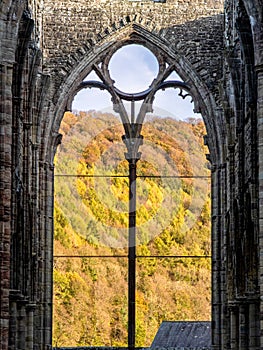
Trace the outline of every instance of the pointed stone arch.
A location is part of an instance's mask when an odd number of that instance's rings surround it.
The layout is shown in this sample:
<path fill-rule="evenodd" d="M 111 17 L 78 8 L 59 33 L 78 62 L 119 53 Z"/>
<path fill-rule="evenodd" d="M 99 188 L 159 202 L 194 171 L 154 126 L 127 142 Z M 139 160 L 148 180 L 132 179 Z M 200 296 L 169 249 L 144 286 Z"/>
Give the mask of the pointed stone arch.
<path fill-rule="evenodd" d="M 194 99 L 195 111 L 202 114 L 205 122 L 208 134 L 207 143 L 209 147 L 211 155 L 211 161 L 218 164 L 222 151 L 219 140 L 224 133 L 224 125 L 222 122 L 222 111 L 215 87 L 213 85 L 213 90 L 208 86 L 207 81 L 212 79 L 208 73 L 205 77 L 200 75 L 203 63 L 194 61 L 193 54 L 189 58 L 184 56 L 184 53 L 178 50 L 176 46 L 172 46 L 165 37 L 161 37 L 143 26 L 134 21 L 126 20 L 126 25 L 121 25 L 119 29 L 110 34 L 106 29 L 107 34 L 91 47 L 85 54 L 79 55 L 73 54 L 68 60 L 51 72 L 51 79 L 50 98 L 53 102 L 49 112 L 53 115 L 47 119 L 51 122 L 47 126 L 46 134 L 53 135 L 58 132 L 59 126 L 65 111 L 71 109 L 71 103 L 79 85 L 92 69 L 93 64 L 99 64 L 102 59 L 106 56 L 111 57 L 113 53 L 123 46 L 131 44 L 137 44 L 145 46 L 157 56 L 161 53 L 166 57 L 167 63 L 173 64 L 177 73 L 191 86 L 191 93 Z M 49 150 L 52 141 L 45 144 Z M 84 54 L 85 47 L 78 49 Z M 216 67 L 220 74 L 220 67 Z M 48 158 L 51 159 L 49 154 Z"/>
<path fill-rule="evenodd" d="M 52 171 L 53 161 L 57 146 L 61 140 L 58 132 L 65 111 L 71 109 L 71 104 L 80 84 L 92 70 L 94 64 L 99 65 L 105 56 L 109 57 L 120 48 L 125 45 L 134 44 L 141 44 L 151 51 L 158 57 L 159 52 L 163 54 L 168 64 L 173 64 L 177 73 L 191 86 L 191 93 L 195 102 L 195 110 L 202 114 L 206 125 L 207 133 L 206 142 L 210 151 L 208 158 L 212 164 L 212 180 L 213 184 L 212 197 L 213 206 L 212 211 L 213 218 L 217 218 L 221 199 L 220 195 L 221 187 L 221 176 L 225 155 L 224 139 L 226 134 L 221 101 L 219 97 L 220 83 L 220 78 L 223 74 L 221 65 L 214 61 L 214 67 L 210 70 L 204 70 L 204 61 L 196 56 L 197 46 L 186 41 L 184 47 L 180 47 L 182 40 L 173 45 L 166 37 L 150 31 L 140 23 L 128 22 L 115 31 L 107 34 L 99 40 L 91 43 L 89 49 L 85 45 L 80 48 L 65 61 L 49 70 L 50 78 L 49 103 L 44 109 L 47 115 L 42 117 L 44 129 L 42 132 L 41 148 L 42 152 L 41 158 L 46 164 L 50 164 L 50 175 Z M 212 226 L 214 242 L 220 228 L 214 219 Z M 53 186 L 49 184 L 49 201 L 53 201 Z M 208 62 L 214 54 L 212 47 L 207 58 Z M 47 216 L 52 214 L 50 207 Z M 53 181 L 51 174 L 48 181 Z M 222 49 L 221 40 L 218 47 Z M 214 288 L 218 288 L 216 282 Z M 53 234 L 49 231 L 48 236 Z"/>

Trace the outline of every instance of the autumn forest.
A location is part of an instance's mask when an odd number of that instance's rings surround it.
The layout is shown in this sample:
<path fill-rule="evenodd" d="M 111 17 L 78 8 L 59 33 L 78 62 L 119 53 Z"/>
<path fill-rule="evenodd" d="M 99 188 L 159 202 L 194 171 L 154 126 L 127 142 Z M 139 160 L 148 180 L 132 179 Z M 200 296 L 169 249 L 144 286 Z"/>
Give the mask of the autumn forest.
<path fill-rule="evenodd" d="M 54 294 L 53 327 L 53 346 L 127 346 L 127 286 L 128 192 L 128 163 L 125 159 L 125 146 L 122 141 L 123 127 L 115 115 L 99 112 L 66 112 L 61 125 L 62 143 L 59 147 L 55 160 Z M 210 320 L 210 254 L 210 173 L 203 138 L 205 130 L 202 120 L 192 118 L 185 121 L 149 116 L 142 130 L 143 144 L 140 149 L 142 155 L 137 166 L 137 247 L 136 296 L 136 346 L 149 347 L 162 321 L 185 320 Z"/>

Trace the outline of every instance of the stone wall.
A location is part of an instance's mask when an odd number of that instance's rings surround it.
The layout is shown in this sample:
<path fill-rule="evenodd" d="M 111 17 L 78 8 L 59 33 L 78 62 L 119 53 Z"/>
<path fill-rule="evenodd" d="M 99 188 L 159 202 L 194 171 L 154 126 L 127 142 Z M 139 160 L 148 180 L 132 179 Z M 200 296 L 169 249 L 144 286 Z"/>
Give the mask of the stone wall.
<path fill-rule="evenodd" d="M 10 266 L 11 254 L 10 250 L 11 236 L 11 184 L 12 175 L 11 171 L 12 163 L 12 90 L 13 68 L 15 57 L 17 28 L 17 24 L 12 23 L 7 17 L 7 11 L 12 15 L 18 8 L 10 8 L 8 1 L 3 1 L 0 5 L 0 41 L 1 45 L 0 54 L 0 136 L 1 143 L 0 150 L 0 283 L 1 287 L 0 304 L 0 326 L 1 342 L 3 349 L 7 349 L 8 345 L 9 317 L 10 316 L 9 305 L 10 275 Z"/>
<path fill-rule="evenodd" d="M 224 77 L 222 83 L 224 102 L 224 115 L 226 126 L 224 162 L 216 169 L 217 177 L 222 189 L 217 196 L 221 198 L 220 209 L 215 217 L 215 221 L 218 228 L 214 243 L 214 271 L 213 275 L 214 299 L 214 320 L 217 330 L 214 334 L 214 341 L 219 350 L 225 343 L 234 348 L 247 349 L 258 349 L 260 345 L 260 318 L 260 288 L 259 279 L 260 275 L 259 264 L 260 251 L 261 251 L 259 219 L 259 190 L 258 157 L 260 153 L 258 148 L 262 141 L 257 129 L 260 125 L 258 122 L 262 111 L 258 110 L 257 101 L 257 94 L 262 94 L 257 82 L 259 76 L 257 72 L 257 64 L 262 65 L 258 60 L 258 51 L 256 47 L 258 40 L 262 40 L 262 28 L 260 22 L 260 7 L 255 6 L 257 2 L 225 1 L 225 32 Z"/>
<path fill-rule="evenodd" d="M 166 42 L 166 46 L 178 53 L 192 64 L 193 68 L 210 87 L 218 88 L 218 81 L 222 75 L 223 19 L 223 0 L 209 1 L 198 0 L 194 1 L 169 0 L 164 3 L 157 3 L 150 1 L 115 0 L 111 1 L 63 1 L 58 4 L 51 1 L 45 0 L 43 22 L 44 29 L 43 34 L 44 71 L 49 74 L 62 75 L 57 77 L 56 86 L 61 85 L 61 81 L 92 51 L 111 41 L 125 40 L 125 35 L 121 38 L 117 38 L 122 31 L 136 23 L 151 34 Z"/>
<path fill-rule="evenodd" d="M 47 254 L 40 233 L 39 218 L 43 219 L 43 225 L 46 209 L 40 213 L 40 202 L 39 198 L 40 186 L 43 191 L 42 200 L 44 193 L 43 178 L 40 177 L 42 166 L 38 163 L 37 148 L 37 117 L 40 113 L 41 103 L 36 102 L 44 94 L 42 89 L 44 82 L 41 78 L 41 52 L 39 48 L 40 32 L 34 24 L 39 16 L 34 9 L 30 9 L 26 1 L 2 1 L 0 5 L 0 83 L 0 133 L 1 137 L 0 146 L 0 244 L 1 318 L 0 326 L 1 342 L 1 349 L 32 349 L 42 343 L 50 344 L 52 338 L 48 337 L 48 326 L 51 330 L 51 289 L 44 291 L 46 287 L 46 258 Z M 51 275 L 51 266 L 49 266 L 49 280 Z M 46 327 L 44 319 L 50 324 Z M 50 251 L 53 247 L 49 242 Z M 49 296 L 47 301 L 45 294 Z"/>
<path fill-rule="evenodd" d="M 44 56 L 48 59 L 59 59 L 75 51 L 84 44 L 88 45 L 93 43 L 102 37 L 115 30 L 126 23 L 128 16 L 132 22 L 135 16 L 138 23 L 159 33 L 166 29 L 192 21 L 203 18 L 210 17 L 223 13 L 223 0 L 210 0 L 206 1 L 202 0 L 189 1 L 175 0 L 167 0 L 166 3 L 155 3 L 151 1 L 107 0 L 87 0 L 73 1 L 67 0 L 56 2 L 45 0 L 44 11 L 44 43 L 43 48 Z"/>
<path fill-rule="evenodd" d="M 43 46 L 44 58 L 43 67 L 45 74 L 51 75 L 50 99 L 54 105 L 50 105 L 50 112 L 53 116 L 53 125 L 47 126 L 57 132 L 65 109 L 70 108 L 67 102 L 72 100 L 78 85 L 90 71 L 93 63 L 99 64 L 102 55 L 110 55 L 121 46 L 128 43 L 136 42 L 156 51 L 162 50 L 166 53 L 168 62 L 173 62 L 179 74 L 193 85 L 195 91 L 196 111 L 203 113 L 208 128 L 221 137 L 221 133 L 216 124 L 221 121 L 220 112 L 222 105 L 219 92 L 222 75 L 223 40 L 223 1 L 168 1 L 164 3 L 157 3 L 150 1 L 118 1 L 89 1 L 77 2 L 64 1 L 58 5 L 45 0 Z M 215 145 L 216 139 L 210 138 L 210 145 L 214 152 L 219 145 Z M 215 113 L 217 117 L 212 117 Z"/>
<path fill-rule="evenodd" d="M 263 261 L 262 257 L 263 237 L 262 185 L 263 173 L 263 53 L 262 6 L 261 0 L 226 0 L 223 16 L 223 0 L 166 0 L 166 2 L 117 0 L 73 0 L 69 1 L 29 0 L 3 0 L 0 5 L 0 224 L 1 350 L 46 350 L 51 348 L 52 299 L 53 195 L 53 158 L 61 138 L 58 132 L 63 113 L 68 108 L 79 84 L 95 63 L 99 64 L 105 55 L 110 55 L 123 45 L 136 42 L 164 55 L 167 65 L 174 64 L 179 74 L 190 84 L 197 111 L 201 112 L 205 121 L 208 135 L 206 141 L 209 147 L 212 174 L 213 308 L 213 349 L 234 348 L 255 350 L 263 347 L 262 324 L 259 315 L 263 311 L 260 297 L 263 291 Z"/>
<path fill-rule="evenodd" d="M 42 47 L 43 43 L 43 18 L 44 0 L 28 0 L 28 5 L 27 9 L 35 23 L 34 28 L 33 36 L 34 40 L 34 45 L 37 45 L 38 47 Z"/>

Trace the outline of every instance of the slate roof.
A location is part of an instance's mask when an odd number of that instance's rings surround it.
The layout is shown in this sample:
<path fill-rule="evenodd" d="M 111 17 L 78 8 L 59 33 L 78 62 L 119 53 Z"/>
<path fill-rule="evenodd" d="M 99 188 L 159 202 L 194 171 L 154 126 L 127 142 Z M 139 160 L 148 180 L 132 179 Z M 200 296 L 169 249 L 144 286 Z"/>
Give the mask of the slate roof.
<path fill-rule="evenodd" d="M 156 348 L 176 348 L 180 347 L 185 348 L 211 348 L 211 322 L 205 321 L 163 321 L 155 337 L 151 346 L 151 349 Z"/>

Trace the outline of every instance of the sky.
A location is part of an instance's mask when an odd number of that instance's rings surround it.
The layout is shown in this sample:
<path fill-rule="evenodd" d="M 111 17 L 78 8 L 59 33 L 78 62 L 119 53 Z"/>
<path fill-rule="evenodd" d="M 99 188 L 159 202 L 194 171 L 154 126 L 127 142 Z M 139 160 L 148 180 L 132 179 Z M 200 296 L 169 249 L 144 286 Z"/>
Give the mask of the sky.
<path fill-rule="evenodd" d="M 115 86 L 124 92 L 128 92 L 132 93 L 139 92 L 146 90 L 158 73 L 158 63 L 156 58 L 149 50 L 142 46 L 138 45 L 129 45 L 123 47 L 116 52 L 110 61 L 109 68 L 111 76 L 115 82 Z M 153 114 L 164 117 L 171 117 L 182 120 L 189 117 L 200 118 L 200 114 L 193 113 L 194 106 L 189 96 L 184 101 L 178 94 L 180 90 L 171 88 L 156 93 L 153 105 L 154 110 Z M 72 110 L 85 111 L 92 110 L 107 111 L 112 112 L 112 107 L 111 98 L 108 92 L 94 88 L 92 89 L 82 89 L 75 97 L 72 106 Z M 99 80 L 94 72 L 89 74 L 84 80 Z M 167 79 L 172 80 L 182 80 L 179 76 L 174 73 Z M 129 105 L 126 109 L 130 109 Z"/>

